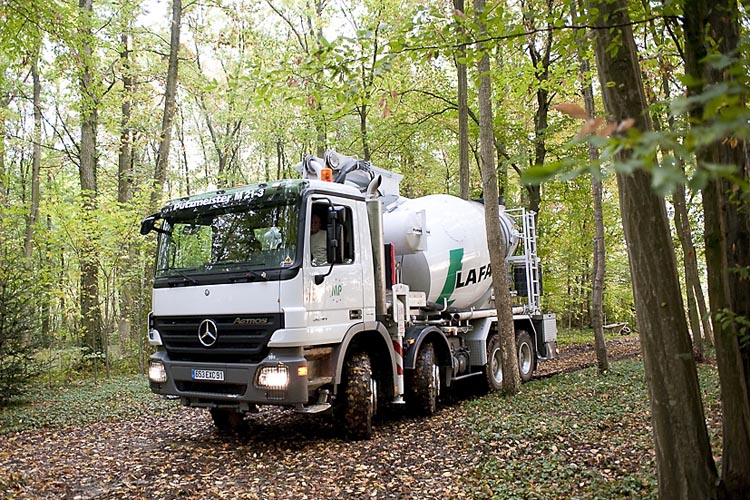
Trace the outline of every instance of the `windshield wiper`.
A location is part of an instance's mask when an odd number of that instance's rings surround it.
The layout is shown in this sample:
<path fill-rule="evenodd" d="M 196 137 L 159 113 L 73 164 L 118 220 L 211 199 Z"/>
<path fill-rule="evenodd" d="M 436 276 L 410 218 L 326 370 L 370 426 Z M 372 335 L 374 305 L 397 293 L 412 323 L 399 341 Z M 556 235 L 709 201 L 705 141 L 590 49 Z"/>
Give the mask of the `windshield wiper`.
<path fill-rule="evenodd" d="M 178 270 L 172 270 L 172 272 L 180 275 L 182 279 L 176 280 L 172 279 L 168 280 L 170 286 L 191 284 L 192 285 L 199 285 L 200 283 L 196 280 L 188 275 Z"/>

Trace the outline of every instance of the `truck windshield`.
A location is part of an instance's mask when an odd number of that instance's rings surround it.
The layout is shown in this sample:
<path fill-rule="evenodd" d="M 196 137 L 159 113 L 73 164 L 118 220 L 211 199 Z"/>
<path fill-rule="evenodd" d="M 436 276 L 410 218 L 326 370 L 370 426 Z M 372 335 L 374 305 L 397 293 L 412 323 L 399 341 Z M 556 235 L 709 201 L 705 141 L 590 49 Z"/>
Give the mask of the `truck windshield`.
<path fill-rule="evenodd" d="M 277 203 L 226 206 L 222 207 L 210 206 L 171 211 L 164 219 L 160 239 L 155 278 L 184 278 L 196 285 L 202 276 L 226 275 L 227 279 L 243 273 L 248 276 L 263 276 L 258 271 L 285 269 L 291 267 L 295 262 L 297 242 L 298 205 L 287 200 L 281 200 Z"/>

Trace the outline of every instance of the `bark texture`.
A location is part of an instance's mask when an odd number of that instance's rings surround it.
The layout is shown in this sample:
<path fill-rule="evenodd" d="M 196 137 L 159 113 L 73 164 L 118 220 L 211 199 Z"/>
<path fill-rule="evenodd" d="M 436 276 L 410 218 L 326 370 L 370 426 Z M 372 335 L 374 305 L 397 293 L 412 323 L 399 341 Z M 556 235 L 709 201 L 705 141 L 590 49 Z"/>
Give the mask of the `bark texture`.
<path fill-rule="evenodd" d="M 505 243 L 499 224 L 498 185 L 494 162 L 494 137 L 493 133 L 490 70 L 489 57 L 485 52 L 478 64 L 479 82 L 480 160 L 484 193 L 485 220 L 491 265 L 493 271 L 492 276 L 497 314 L 503 365 L 503 391 L 509 394 L 517 394 L 520 384 L 516 345 L 513 324 L 504 249 Z M 474 0 L 474 5 L 481 34 L 487 34 L 482 18 L 485 8 L 485 0 Z"/>
<path fill-rule="evenodd" d="M 93 352 L 98 353 L 102 351 L 101 330 L 102 320 L 99 305 L 99 271 L 94 219 L 97 202 L 97 149 L 98 100 L 93 63 L 93 49 L 89 41 L 94 38 L 91 22 L 93 7 L 92 0 L 80 0 L 79 5 L 81 18 L 79 31 L 81 47 L 80 54 L 81 63 L 79 85 L 81 102 L 80 103 L 81 135 L 79 149 L 79 172 L 83 213 L 83 236 L 80 248 L 80 266 L 81 270 L 80 297 L 84 343 Z"/>
<path fill-rule="evenodd" d="M 42 125 L 41 100 L 41 87 L 40 76 L 38 70 L 38 63 L 39 53 L 35 54 L 31 69 L 33 85 L 33 110 L 34 119 L 32 161 L 31 190 L 31 203 L 29 213 L 27 220 L 24 247 L 24 256 L 26 260 L 31 259 L 33 244 L 33 236 L 38 217 L 40 198 L 40 184 Z"/>
<path fill-rule="evenodd" d="M 603 328 L 603 298 L 606 256 L 602 203 L 602 182 L 600 176 L 592 174 L 591 180 L 595 236 L 594 234 L 591 304 L 591 322 L 594 335 L 598 369 L 601 374 L 609 370 L 609 364 Z M 584 55 L 586 41 L 583 32 L 578 32 L 576 36 L 580 66 L 580 76 L 585 110 L 588 116 L 593 118 L 596 114 L 593 87 L 586 79 L 590 69 L 589 62 Z M 599 151 L 591 142 L 588 147 L 588 156 L 593 165 L 599 165 Z M 578 0 L 571 2 L 571 17 L 576 20 L 578 9 Z"/>
<path fill-rule="evenodd" d="M 737 183 L 720 177 L 709 182 L 702 192 L 705 224 L 705 240 L 709 296 L 713 321 L 713 329 L 720 380 L 723 417 L 722 481 L 728 498 L 750 498 L 750 346 L 747 326 L 750 314 L 750 200 Z M 717 68 L 706 62 L 706 57 L 716 53 L 733 58 L 739 45 L 739 12 L 737 3 L 729 0 L 710 2 L 703 0 L 688 0 L 685 5 L 684 25 L 686 41 L 686 67 L 693 83 L 688 89 L 690 95 L 698 95 L 715 85 L 732 84 L 733 74 L 725 68 Z M 698 152 L 699 167 L 709 163 L 735 166 L 734 176 L 747 182 L 750 178 L 750 165 L 746 142 L 734 137 L 726 137 Z M 694 124 L 709 124 L 714 117 L 705 116 L 703 106 L 697 105 L 691 112 Z"/>
<path fill-rule="evenodd" d="M 708 437 L 694 359 L 680 291 L 675 257 L 663 199 L 651 191 L 651 174 L 642 169 L 629 174 L 618 172 L 617 177 L 624 232 L 627 244 L 636 306 L 636 313 L 650 398 L 660 499 L 715 498 L 717 475 Z M 590 0 L 589 8 L 595 20 L 595 51 L 606 111 L 617 121 L 634 118 L 638 130 L 647 131 L 652 129 L 643 88 L 640 69 L 625 1 Z M 623 160 L 630 153 L 626 150 L 619 154 Z"/>
<path fill-rule="evenodd" d="M 131 128 L 131 121 L 134 86 L 130 57 L 130 40 L 127 33 L 122 33 L 121 40 L 120 62 L 122 69 L 122 89 L 120 142 L 118 154 L 118 203 L 125 205 L 131 202 L 133 190 L 133 132 Z M 133 304 L 134 286 L 133 280 L 127 268 L 122 268 L 119 273 L 120 278 L 118 329 L 122 352 L 126 351 L 126 341 L 130 339 Z M 130 266 L 135 260 L 136 254 L 130 242 L 125 242 L 128 257 L 124 266 Z"/>
<path fill-rule="evenodd" d="M 468 129 L 468 118 L 469 114 L 468 101 L 468 86 L 467 69 L 466 65 L 456 59 L 457 77 L 458 122 L 459 126 L 459 170 L 460 198 L 468 200 L 470 196 L 469 146 Z M 454 9 L 463 13 L 465 10 L 464 0 L 453 0 Z M 462 59 L 465 58 L 465 51 L 462 46 L 458 53 L 458 58 Z M 459 35 L 463 38 L 465 31 L 462 27 L 459 27 Z"/>
<path fill-rule="evenodd" d="M 174 118 L 176 110 L 176 96 L 181 25 L 182 13 L 182 0 L 173 0 L 172 9 L 170 36 L 170 49 L 166 82 L 164 110 L 162 120 L 159 146 L 157 154 L 154 181 L 154 188 L 151 198 L 152 207 L 156 208 L 161 198 L 168 171 L 168 162 L 171 143 Z"/>

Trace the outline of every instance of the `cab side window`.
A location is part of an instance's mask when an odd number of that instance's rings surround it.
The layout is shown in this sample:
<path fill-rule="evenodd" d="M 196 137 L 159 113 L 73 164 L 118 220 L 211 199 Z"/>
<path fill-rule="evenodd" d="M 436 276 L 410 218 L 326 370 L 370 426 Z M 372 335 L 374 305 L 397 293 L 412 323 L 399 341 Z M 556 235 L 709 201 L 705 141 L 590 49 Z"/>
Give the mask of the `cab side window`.
<path fill-rule="evenodd" d="M 352 211 L 350 207 L 340 207 L 344 209 L 339 212 L 339 222 L 340 234 L 338 235 L 339 249 L 337 263 L 349 264 L 354 262 L 355 253 L 354 250 L 354 235 Z"/>
<path fill-rule="evenodd" d="M 335 222 L 329 212 L 331 205 L 327 203 L 318 202 L 313 204 L 309 220 L 310 238 L 310 250 L 313 266 L 329 265 L 330 263 L 327 258 L 327 248 L 333 245 L 334 239 L 337 244 L 334 251 L 334 264 L 349 264 L 354 262 L 354 236 L 352 211 L 350 207 L 342 205 L 334 205 L 335 217 Z"/>

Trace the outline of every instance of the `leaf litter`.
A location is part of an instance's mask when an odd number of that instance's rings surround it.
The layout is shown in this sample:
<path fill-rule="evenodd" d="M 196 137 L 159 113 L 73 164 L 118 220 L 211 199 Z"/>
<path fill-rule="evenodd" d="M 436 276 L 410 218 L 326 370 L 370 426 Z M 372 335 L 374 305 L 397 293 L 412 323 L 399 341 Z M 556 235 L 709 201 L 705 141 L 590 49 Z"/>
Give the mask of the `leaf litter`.
<path fill-rule="evenodd" d="M 261 407 L 261 411 L 248 417 L 249 431 L 241 435 L 222 435 L 215 430 L 208 411 L 178 407 L 146 407 L 139 416 L 131 413 L 118 420 L 12 432 L 0 436 L 0 494 L 6 498 L 132 499 L 215 498 L 268 499 L 449 499 L 521 496 L 531 498 L 597 497 L 595 489 L 607 483 L 633 482 L 614 491 L 632 488 L 633 494 L 654 496 L 655 480 L 647 401 L 613 401 L 621 409 L 603 411 L 596 422 L 577 422 L 576 398 L 615 398 L 603 389 L 598 393 L 594 370 L 587 370 L 592 380 L 570 389 L 574 394 L 550 413 L 539 414 L 530 396 L 555 391 L 563 378 L 553 376 L 596 364 L 592 346 L 572 345 L 562 350 L 558 359 L 539 364 L 538 380 L 526 385 L 516 398 L 508 399 L 496 394 L 472 398 L 452 398 L 431 418 L 415 418 L 400 410 L 388 410 L 378 420 L 371 441 L 345 441 L 330 415 L 301 415 L 273 407 Z M 608 340 L 610 360 L 639 357 L 638 338 Z M 565 488 L 550 489 L 550 484 L 566 484 Z M 590 427 L 598 429 L 593 442 Z M 525 411 L 537 412 L 533 420 Z"/>

